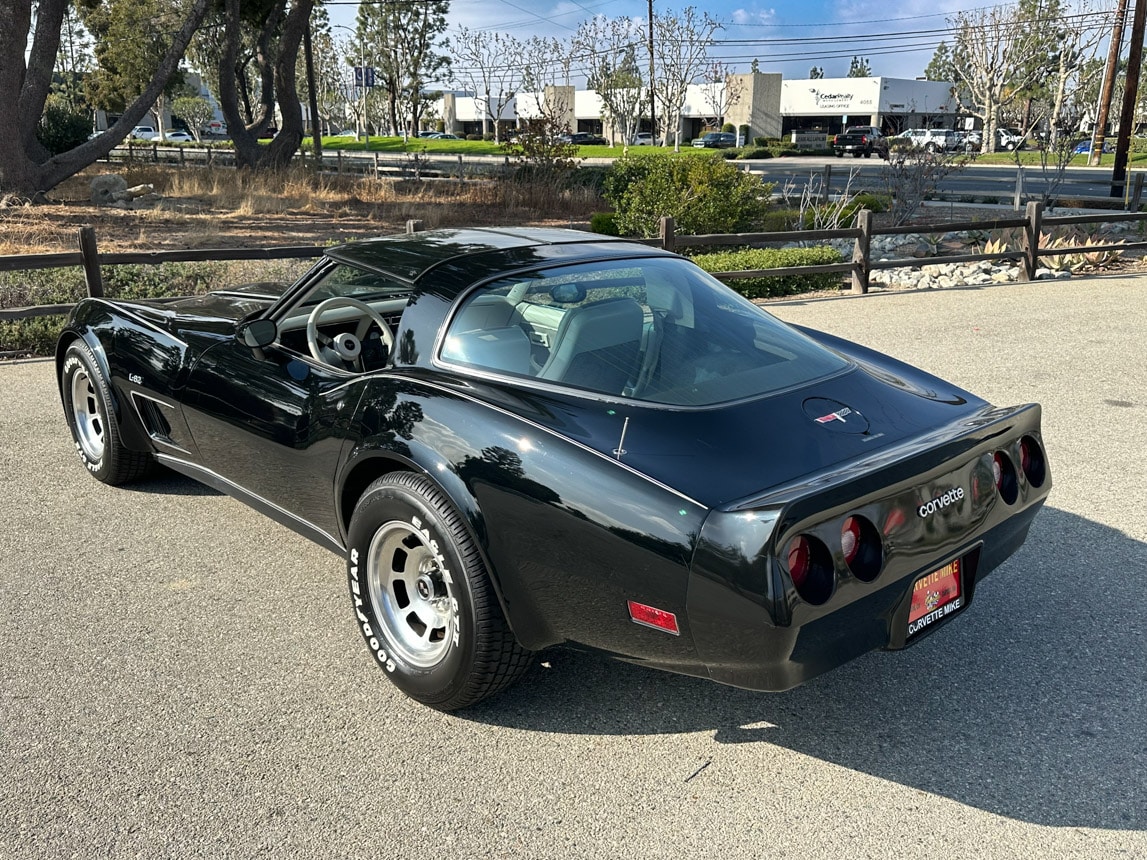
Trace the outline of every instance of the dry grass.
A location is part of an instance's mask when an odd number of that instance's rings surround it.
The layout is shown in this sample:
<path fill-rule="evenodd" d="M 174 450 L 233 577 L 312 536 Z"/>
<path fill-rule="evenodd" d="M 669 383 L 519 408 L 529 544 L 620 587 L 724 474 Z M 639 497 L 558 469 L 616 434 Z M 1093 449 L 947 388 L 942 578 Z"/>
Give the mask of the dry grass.
<path fill-rule="evenodd" d="M 557 190 L 552 185 L 486 180 L 392 180 L 313 175 L 300 169 L 281 174 L 261 174 L 222 168 L 202 169 L 136 165 L 118 171 L 130 186 L 148 184 L 164 199 L 155 208 L 126 210 L 93 206 L 89 199 L 91 178 L 107 168 L 91 169 L 53 189 L 51 204 L 0 209 L 0 254 L 39 253 L 75 250 L 79 226 L 94 224 L 102 250 L 122 250 L 323 244 L 400 231 L 410 219 L 421 220 L 426 228 L 517 225 L 586 227 L 590 214 L 604 205 L 597 193 L 587 189 Z"/>

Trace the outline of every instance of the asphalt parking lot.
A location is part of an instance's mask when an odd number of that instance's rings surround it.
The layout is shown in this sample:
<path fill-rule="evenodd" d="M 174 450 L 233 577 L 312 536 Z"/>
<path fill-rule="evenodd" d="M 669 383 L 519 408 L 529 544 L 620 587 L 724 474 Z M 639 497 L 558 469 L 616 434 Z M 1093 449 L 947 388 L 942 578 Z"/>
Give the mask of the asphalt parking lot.
<path fill-rule="evenodd" d="M 1035 858 L 1147 858 L 1147 347 L 1147 277 L 1115 277 L 785 303 L 769 307 L 778 317 L 845 335 L 949 378 L 998 404 L 1041 401 L 1054 487 L 1024 549 L 982 583 L 964 618 L 905 652 L 872 654 L 788 694 L 750 693 L 560 649 L 541 654 L 525 679 L 504 695 L 454 717 L 433 712 L 398 695 L 372 663 L 352 622 L 341 560 L 222 495 L 173 475 L 123 490 L 105 487 L 85 475 L 67 436 L 48 361 L 0 365 L 0 858 L 115 857 L 410 857 Z"/>

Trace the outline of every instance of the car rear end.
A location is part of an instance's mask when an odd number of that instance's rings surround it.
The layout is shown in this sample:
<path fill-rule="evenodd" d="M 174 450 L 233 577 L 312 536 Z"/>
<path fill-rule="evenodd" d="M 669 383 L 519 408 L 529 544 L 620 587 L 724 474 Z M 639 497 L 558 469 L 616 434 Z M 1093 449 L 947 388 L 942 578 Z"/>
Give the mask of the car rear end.
<path fill-rule="evenodd" d="M 780 690 L 791 688 L 869 651 L 908 647 L 961 615 L 973 601 L 977 584 L 1023 544 L 1033 519 L 1049 493 L 1051 479 L 1041 433 L 1039 406 L 1030 405 L 1006 410 L 987 408 L 970 420 L 897 444 L 865 460 L 844 463 L 762 496 L 711 514 L 703 529 L 690 573 L 689 616 L 699 653 L 714 680 L 751 689 Z"/>

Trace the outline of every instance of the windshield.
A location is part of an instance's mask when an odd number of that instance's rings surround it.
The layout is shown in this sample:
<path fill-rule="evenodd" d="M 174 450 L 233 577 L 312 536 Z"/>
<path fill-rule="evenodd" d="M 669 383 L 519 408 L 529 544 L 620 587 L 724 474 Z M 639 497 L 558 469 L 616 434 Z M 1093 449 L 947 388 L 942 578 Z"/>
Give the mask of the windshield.
<path fill-rule="evenodd" d="M 451 364 L 660 404 L 700 406 L 758 396 L 805 383 L 846 368 L 846 361 L 779 321 L 692 264 L 678 258 L 648 258 L 556 267 L 496 281 L 468 295 L 452 318 L 440 350 L 440 360 Z"/>

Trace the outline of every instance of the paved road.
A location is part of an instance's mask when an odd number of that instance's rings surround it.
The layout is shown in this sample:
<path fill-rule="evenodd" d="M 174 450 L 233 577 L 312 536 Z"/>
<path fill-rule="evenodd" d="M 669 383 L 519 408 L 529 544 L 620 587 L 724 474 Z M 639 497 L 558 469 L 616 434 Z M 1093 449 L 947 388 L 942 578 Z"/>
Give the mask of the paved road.
<path fill-rule="evenodd" d="M 559 650 L 542 655 L 522 684 L 463 716 L 443 716 L 401 698 L 369 660 L 351 620 L 340 561 L 227 498 L 175 477 L 117 490 L 88 479 L 69 448 L 48 363 L 0 364 L 0 858 L 115 857 L 519 857 L 926 858 L 1147 858 L 1147 477 L 1142 449 L 1147 413 L 1147 279 L 1100 279 L 788 303 L 772 306 L 778 316 L 844 333 L 940 372 L 1000 403 L 1042 400 L 1055 487 L 1025 549 L 984 582 L 964 619 L 906 652 L 873 654 L 789 694 L 754 694 Z"/>
<path fill-rule="evenodd" d="M 851 173 L 856 175 L 851 181 L 851 191 L 865 189 L 878 191 L 883 188 L 885 164 L 879 158 L 863 159 L 809 156 L 749 162 L 751 171 L 776 184 L 778 191 L 789 182 L 799 189 L 814 175 L 822 182 L 825 166 L 831 167 L 830 188 L 833 192 L 841 192 L 849 185 Z M 1013 165 L 988 165 L 974 164 L 963 168 L 941 179 L 937 187 L 947 194 L 981 198 L 987 197 L 1010 198 L 1014 194 L 1017 181 L 1017 168 Z M 1071 167 L 1064 171 L 1058 193 L 1067 196 L 1110 197 L 1112 171 L 1109 156 L 1105 167 Z M 1057 179 L 1053 164 L 1046 172 L 1038 165 L 1026 165 L 1023 169 L 1022 187 L 1026 200 L 1039 196 L 1050 181 Z"/>

